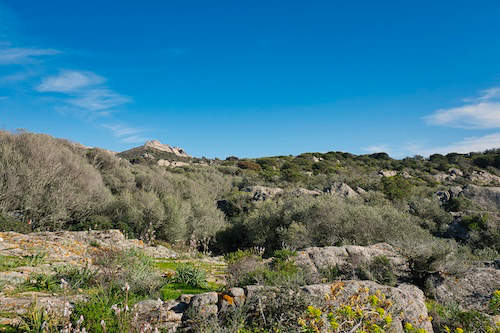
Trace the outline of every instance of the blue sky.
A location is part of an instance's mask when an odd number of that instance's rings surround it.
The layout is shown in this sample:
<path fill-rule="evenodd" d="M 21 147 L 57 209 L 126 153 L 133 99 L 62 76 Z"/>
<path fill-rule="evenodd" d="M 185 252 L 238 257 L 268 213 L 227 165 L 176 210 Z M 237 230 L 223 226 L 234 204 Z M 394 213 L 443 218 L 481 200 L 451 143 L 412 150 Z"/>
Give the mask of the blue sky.
<path fill-rule="evenodd" d="M 419 154 L 478 151 L 500 146 L 500 1 L 193 1 L 134 1 L 0 0 L 0 128 L 11 130 L 20 128 L 70 139 L 86 145 L 121 151 L 152 139 L 183 147 L 191 155 L 224 158 L 229 155 L 248 157 L 299 153 L 309 151 L 347 151 L 358 154 L 385 151 L 397 158 Z"/>

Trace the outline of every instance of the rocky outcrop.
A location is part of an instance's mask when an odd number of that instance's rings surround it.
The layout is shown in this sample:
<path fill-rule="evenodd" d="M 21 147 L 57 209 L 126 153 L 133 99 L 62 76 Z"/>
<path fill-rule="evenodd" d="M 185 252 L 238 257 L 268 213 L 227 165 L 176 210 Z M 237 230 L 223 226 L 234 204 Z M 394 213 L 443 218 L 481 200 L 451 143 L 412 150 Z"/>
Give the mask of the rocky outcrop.
<path fill-rule="evenodd" d="M 300 196 L 311 196 L 316 197 L 324 193 L 318 190 L 310 190 L 303 188 L 299 188 L 294 190 L 291 193 L 299 197 Z"/>
<path fill-rule="evenodd" d="M 488 311 L 489 302 L 495 290 L 500 290 L 500 270 L 493 268 L 473 268 L 458 275 L 443 275 L 439 278 L 435 278 L 433 281 L 435 285 L 435 297 L 440 303 L 447 304 L 458 304 L 465 309 L 473 309 L 486 312 Z"/>
<path fill-rule="evenodd" d="M 134 317 L 139 318 L 139 327 L 147 325 L 169 332 L 175 332 L 177 328 L 183 331 L 189 331 L 190 321 L 190 315 L 194 314 L 204 317 L 214 316 L 225 311 L 229 308 L 246 304 L 258 304 L 259 299 L 263 300 L 270 293 L 277 298 L 282 296 L 281 291 L 273 287 L 255 286 L 247 286 L 243 288 L 230 288 L 227 292 L 218 293 L 212 292 L 195 295 L 184 295 L 175 301 L 162 302 L 161 300 L 146 300 L 135 305 L 133 309 Z M 408 322 L 419 328 L 424 328 L 429 332 L 433 332 L 430 323 L 422 292 L 416 287 L 409 285 L 401 285 L 397 287 L 384 286 L 371 281 L 358 281 L 350 280 L 342 282 L 343 287 L 335 302 L 344 302 L 359 291 L 367 288 L 372 293 L 379 291 L 392 301 L 393 305 L 389 310 L 393 318 L 392 332 L 403 332 L 403 324 Z M 331 284 L 318 284 L 301 287 L 300 291 L 310 296 L 312 303 L 317 305 L 323 302 L 324 296 L 331 293 Z"/>
<path fill-rule="evenodd" d="M 188 166 L 191 164 L 189 163 L 188 163 L 180 161 L 172 161 L 161 159 L 157 162 L 158 167 L 159 166 L 170 167 L 174 168 L 177 167 Z"/>
<path fill-rule="evenodd" d="M 349 278 L 354 277 L 356 267 L 370 263 L 375 257 L 384 256 L 389 260 L 393 267 L 394 272 L 397 277 L 402 278 L 408 276 L 409 272 L 408 263 L 405 258 L 400 255 L 392 246 L 386 243 L 381 243 L 369 246 L 361 246 L 349 245 L 337 247 L 311 247 L 298 252 L 294 259 L 297 265 L 309 271 L 313 274 L 319 274 L 322 270 L 337 266 L 339 273 Z"/>
<path fill-rule="evenodd" d="M 282 188 L 278 188 L 261 186 L 249 186 L 251 187 L 244 188 L 243 191 L 251 193 L 253 201 L 264 201 L 271 198 L 275 197 L 275 196 L 280 194 L 284 191 Z"/>
<path fill-rule="evenodd" d="M 392 177 L 397 175 L 397 171 L 393 170 L 380 170 L 378 174 L 380 175 L 378 176 L 387 177 Z"/>
<path fill-rule="evenodd" d="M 359 194 L 355 191 L 349 186 L 345 183 L 339 182 L 337 182 L 332 185 L 326 188 L 325 188 L 324 192 L 325 192 L 332 195 L 336 195 L 345 198 L 349 199 L 353 199 L 359 197 Z"/>
<path fill-rule="evenodd" d="M 457 178 L 465 176 L 464 175 L 464 174 L 460 169 L 456 168 L 450 168 L 447 173 L 439 173 L 432 176 L 436 181 L 441 182 L 452 182 L 456 180 L 457 180 Z"/>
<path fill-rule="evenodd" d="M 367 288 L 372 292 L 379 291 L 393 302 L 393 307 L 388 311 L 392 314 L 393 322 L 390 332 L 404 332 L 403 328 L 405 323 L 410 323 L 416 327 L 425 329 L 428 333 L 433 332 L 432 324 L 428 315 L 423 292 L 413 285 L 403 284 L 397 287 L 382 286 L 372 281 L 359 281 L 351 280 L 343 282 L 343 288 L 341 292 L 334 302 L 338 304 L 341 302 L 345 303 L 348 299 L 357 293 L 360 289 Z M 304 286 L 302 290 L 307 293 L 314 296 L 321 297 L 330 293 L 331 284 L 321 284 L 317 285 Z"/>
<path fill-rule="evenodd" d="M 484 209 L 494 211 L 500 210 L 500 187 L 493 187 L 479 186 L 470 184 L 465 186 L 461 194 L 472 201 L 480 206 Z"/>
<path fill-rule="evenodd" d="M 182 148 L 178 147 L 173 147 L 169 145 L 165 144 L 163 144 L 157 140 L 153 140 L 145 143 L 143 147 L 146 148 L 150 148 L 165 152 L 172 153 L 178 156 L 186 157 L 190 157 Z"/>
<path fill-rule="evenodd" d="M 7 256 L 16 256 L 20 257 L 33 255 L 36 250 L 43 250 L 48 261 L 73 264 L 86 264 L 92 254 L 99 249 L 106 248 L 124 250 L 134 248 L 143 250 L 148 255 L 157 258 L 169 258 L 178 256 L 175 252 L 162 246 L 150 246 L 139 240 L 133 239 L 126 239 L 122 232 L 117 230 L 94 231 L 93 230 L 76 232 L 70 231 L 48 232 L 38 232 L 27 234 L 23 234 L 12 232 L 6 232 L 0 233 L 0 255 Z"/>
<path fill-rule="evenodd" d="M 467 178 L 471 181 L 479 185 L 500 185 L 500 177 L 497 176 L 490 173 L 486 171 L 481 170 L 479 171 L 473 171 L 469 176 L 468 174 L 466 178 Z"/>
<path fill-rule="evenodd" d="M 463 190 L 462 187 L 458 186 L 453 186 L 446 190 L 436 191 L 435 195 L 439 200 L 441 204 L 447 204 L 449 200 L 453 198 L 457 198 L 461 195 Z"/>

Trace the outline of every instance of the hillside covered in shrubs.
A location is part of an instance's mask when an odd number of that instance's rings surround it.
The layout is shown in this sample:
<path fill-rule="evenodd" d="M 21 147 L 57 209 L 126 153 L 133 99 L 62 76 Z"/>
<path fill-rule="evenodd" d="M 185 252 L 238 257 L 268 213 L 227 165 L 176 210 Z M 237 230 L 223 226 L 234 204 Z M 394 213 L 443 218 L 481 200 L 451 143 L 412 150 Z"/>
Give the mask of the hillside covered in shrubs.
<path fill-rule="evenodd" d="M 0 210 L 2 218 L 1 228 L 21 231 L 111 229 L 119 229 L 129 236 L 147 241 L 161 240 L 173 243 L 195 241 L 214 252 L 225 253 L 243 248 L 264 247 L 267 253 L 283 248 L 301 249 L 305 247 L 352 244 L 363 245 L 385 242 L 410 250 L 428 245 L 490 258 L 495 257 L 500 249 L 498 222 L 499 195 L 495 186 L 500 186 L 500 151 L 464 154 L 433 155 L 428 158 L 417 157 L 394 160 L 384 153 L 358 156 L 343 152 L 308 153 L 297 156 L 284 156 L 249 159 L 229 157 L 225 160 L 189 159 L 183 156 L 176 156 L 189 163 L 173 167 L 159 166 L 163 151 L 157 159 L 153 154 L 134 150 L 135 156 L 117 154 L 97 148 L 87 148 L 75 143 L 38 134 L 0 132 Z M 171 154 L 171 162 L 175 162 L 175 155 Z"/>
<path fill-rule="evenodd" d="M 281 288 L 347 279 L 371 280 L 392 287 L 406 282 L 419 287 L 433 303 L 427 303 L 430 313 L 441 313 L 440 329 L 458 319 L 475 323 L 482 312 L 492 315 L 499 309 L 474 313 L 455 311 L 439 302 L 446 300 L 448 286 L 440 273 L 463 274 L 465 267 L 496 267 L 500 250 L 500 149 L 479 153 L 418 156 L 395 160 L 384 153 L 357 155 L 342 152 L 306 153 L 296 156 L 281 156 L 247 159 L 232 156 L 223 160 L 190 157 L 181 150 L 182 154 L 160 151 L 148 145 L 120 153 L 86 147 L 69 141 L 26 132 L 13 133 L 0 131 L 0 232 L 79 231 L 118 229 L 128 238 L 136 238 L 149 245 L 167 244 L 176 248 L 196 250 L 207 255 L 224 255 L 227 266 L 226 286 L 237 288 L 255 284 Z M 299 308 L 310 314 L 290 319 L 295 325 L 299 319 L 304 332 L 313 332 L 320 319 L 316 311 L 333 311 L 331 305 L 320 308 Z M 360 250 L 370 260 L 360 263 L 353 259 L 337 259 L 351 254 Z M 278 314 L 281 306 L 293 307 L 298 298 L 287 304 L 268 305 Z M 388 325 L 386 315 L 381 315 L 373 320 L 381 325 Z M 368 300 L 363 306 L 366 311 L 379 310 Z M 488 281 L 490 272 L 480 271 L 478 276 Z M 216 325 L 226 325 L 230 318 L 223 317 Z M 197 282 L 195 287 L 209 290 L 206 284 Z M 260 323 L 272 331 L 265 318 Z M 336 247 L 322 253 L 321 248 Z M 162 284 L 155 285 L 156 293 Z"/>

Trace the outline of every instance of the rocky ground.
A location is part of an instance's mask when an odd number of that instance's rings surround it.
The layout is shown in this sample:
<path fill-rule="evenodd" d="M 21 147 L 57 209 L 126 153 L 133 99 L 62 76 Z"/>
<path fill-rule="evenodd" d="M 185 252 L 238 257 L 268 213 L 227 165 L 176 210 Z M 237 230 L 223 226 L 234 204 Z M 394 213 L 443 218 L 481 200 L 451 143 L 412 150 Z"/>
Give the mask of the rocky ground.
<path fill-rule="evenodd" d="M 136 304 L 132 310 L 142 324 L 149 324 L 169 332 L 180 330 L 189 330 L 189 312 L 215 314 L 230 307 L 252 302 L 264 293 L 270 292 L 279 297 L 277 289 L 259 286 L 247 286 L 243 288 L 224 288 L 226 264 L 222 258 L 182 255 L 164 246 L 149 246 L 137 240 L 126 239 L 122 233 L 116 230 L 106 231 L 35 233 L 25 235 L 11 232 L 0 233 L 0 328 L 18 324 L 21 317 L 34 301 L 41 306 L 49 306 L 62 312 L 66 301 L 73 302 L 87 298 L 84 290 L 68 295 L 55 291 L 40 291 L 27 288 L 27 283 L 38 274 L 52 275 L 61 266 L 94 267 L 93 259 L 96 253 L 111 250 L 139 249 L 156 261 L 159 270 L 166 274 L 173 271 L 180 264 L 188 262 L 207 270 L 209 282 L 220 287 L 218 292 L 214 291 L 197 294 L 182 294 L 174 300 L 143 300 Z M 361 290 L 380 291 L 394 303 L 391 312 L 394 319 L 392 332 L 403 332 L 403 324 L 410 322 L 432 333 L 432 327 L 426 305 L 426 298 L 420 289 L 406 282 L 409 277 L 409 263 L 392 246 L 383 243 L 366 247 L 354 246 L 311 248 L 298 252 L 294 260 L 303 269 L 315 274 L 326 268 L 334 266 L 339 268 L 339 275 L 343 278 L 342 291 L 337 300 L 348 299 Z M 434 287 L 435 300 L 444 303 L 456 303 L 464 308 L 487 312 L 492 293 L 500 289 L 500 269 L 498 261 L 472 268 L 457 275 L 439 272 L 429 277 Z M 384 285 L 371 281 L 357 281 L 353 269 L 358 263 L 368 262 L 379 255 L 387 258 L 393 267 L 396 280 L 392 286 Z M 321 298 L 328 294 L 332 285 L 328 283 L 304 286 L 299 289 L 304 294 Z M 491 321 L 499 321 L 499 317 L 491 317 Z"/>

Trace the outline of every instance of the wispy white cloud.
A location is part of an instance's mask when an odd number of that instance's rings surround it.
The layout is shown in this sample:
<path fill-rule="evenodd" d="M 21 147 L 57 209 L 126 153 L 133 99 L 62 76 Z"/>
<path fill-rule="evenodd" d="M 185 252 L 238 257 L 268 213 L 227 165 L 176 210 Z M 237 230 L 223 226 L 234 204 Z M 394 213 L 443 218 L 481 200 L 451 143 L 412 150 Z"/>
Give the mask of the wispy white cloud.
<path fill-rule="evenodd" d="M 130 102 L 130 98 L 122 95 L 110 89 L 102 84 L 106 82 L 105 78 L 89 71 L 65 70 L 56 75 L 47 77 L 35 88 L 40 92 L 52 92 L 65 94 L 67 97 L 63 99 L 63 102 L 79 109 L 79 111 L 85 111 L 93 113 L 94 116 L 99 115 L 109 115 L 112 109 L 116 107 Z"/>
<path fill-rule="evenodd" d="M 125 143 L 145 143 L 148 139 L 141 134 L 147 131 L 143 130 L 145 129 L 136 128 L 129 126 L 121 124 L 104 124 L 101 126 L 111 131 L 114 136 L 120 139 L 120 142 Z"/>
<path fill-rule="evenodd" d="M 464 99 L 467 104 L 453 108 L 443 109 L 439 109 L 432 114 L 424 118 L 428 124 L 460 128 L 477 129 L 489 129 L 500 128 L 500 87 L 494 87 L 489 89 L 482 91 L 479 97 L 471 99 Z"/>
<path fill-rule="evenodd" d="M 0 65 L 4 65 L 23 64 L 30 63 L 34 62 L 37 58 L 44 56 L 54 55 L 60 53 L 60 51 L 53 49 L 28 48 L 12 47 L 5 45 L 2 47 L 0 44 Z"/>
<path fill-rule="evenodd" d="M 102 126 L 107 129 L 111 131 L 112 131 L 113 135 L 117 137 L 121 137 L 129 135 L 136 134 L 143 132 L 144 130 L 127 126 L 120 124 L 103 124 Z"/>
<path fill-rule="evenodd" d="M 425 148 L 416 146 L 411 147 L 407 147 L 409 153 L 422 155 L 424 156 L 428 156 L 435 153 L 444 154 L 455 152 L 456 153 L 460 153 L 479 152 L 500 147 L 500 131 L 499 133 L 495 133 L 477 137 L 471 137 L 465 138 L 457 142 L 442 146 L 430 147 Z"/>
<path fill-rule="evenodd" d="M 41 92 L 50 92 L 69 93 L 76 92 L 84 88 L 91 86 L 95 86 L 104 83 L 106 80 L 102 77 L 92 72 L 86 71 L 64 70 L 57 75 L 48 77 L 46 77 L 36 89 Z"/>
<path fill-rule="evenodd" d="M 103 88 L 94 89 L 88 90 L 80 94 L 78 97 L 69 99 L 68 102 L 73 105 L 90 111 L 100 111 L 110 109 L 115 107 L 129 102 L 131 100 L 127 97 L 119 94 L 109 89 Z"/>
<path fill-rule="evenodd" d="M 120 142 L 129 144 L 138 143 L 144 143 L 149 140 L 148 139 L 148 138 L 140 136 L 135 135 L 133 136 L 127 137 L 120 140 Z"/>
<path fill-rule="evenodd" d="M 480 97 L 477 98 L 480 100 L 488 100 L 500 98 L 500 87 L 492 87 L 494 88 L 487 89 L 482 91 Z"/>
<path fill-rule="evenodd" d="M 0 78 L 0 84 L 4 85 L 9 84 L 25 81 L 30 78 L 36 75 L 35 71 L 30 70 L 26 70 L 26 71 L 17 72 L 1 77 Z"/>

